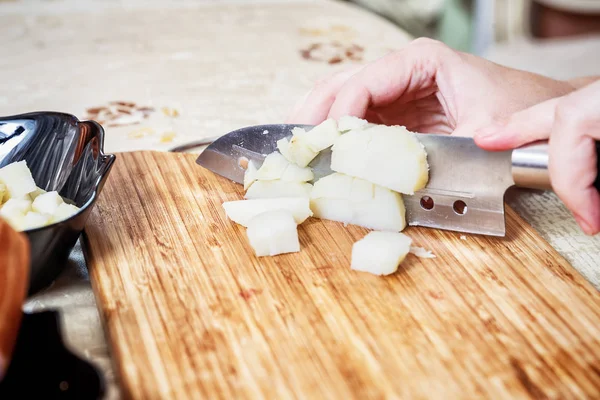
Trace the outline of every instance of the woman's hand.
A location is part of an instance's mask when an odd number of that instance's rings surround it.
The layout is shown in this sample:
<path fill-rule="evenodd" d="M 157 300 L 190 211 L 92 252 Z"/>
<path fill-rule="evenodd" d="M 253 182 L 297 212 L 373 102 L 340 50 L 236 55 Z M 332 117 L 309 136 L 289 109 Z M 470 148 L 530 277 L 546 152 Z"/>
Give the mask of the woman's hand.
<path fill-rule="evenodd" d="M 515 114 L 504 123 L 482 129 L 474 137 L 475 142 L 481 147 L 487 150 L 509 150 L 534 141 L 549 139 L 549 169 L 552 186 L 555 192 L 573 214 L 582 230 L 589 236 L 600 232 L 600 195 L 594 185 L 597 175 L 597 158 L 595 141 L 600 139 L 600 80 L 562 97 L 547 101 Z"/>
<path fill-rule="evenodd" d="M 576 88 L 568 82 L 559 81 L 531 73 L 507 68 L 468 54 L 455 51 L 440 42 L 428 39 L 417 39 L 406 47 L 361 68 L 356 68 L 336 74 L 318 83 L 306 97 L 299 102 L 288 118 L 287 123 L 304 124 L 318 124 L 329 117 L 336 118 L 346 115 L 353 115 L 375 123 L 404 125 L 410 130 L 422 133 L 444 133 L 465 136 L 473 136 L 475 130 L 496 121 L 508 118 L 511 114 L 548 99 L 569 93 Z"/>

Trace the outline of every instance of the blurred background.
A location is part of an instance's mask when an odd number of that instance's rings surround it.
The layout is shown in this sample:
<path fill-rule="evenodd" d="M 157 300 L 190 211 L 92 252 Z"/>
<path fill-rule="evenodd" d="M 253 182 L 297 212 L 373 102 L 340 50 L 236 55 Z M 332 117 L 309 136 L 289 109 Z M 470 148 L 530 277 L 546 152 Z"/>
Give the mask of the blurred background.
<path fill-rule="evenodd" d="M 479 55 L 509 66 L 529 70 L 558 78 L 570 78 L 575 76 L 592 75 L 600 73 L 600 0 L 349 0 L 390 20 L 414 36 L 425 36 L 439 39 L 454 48 Z"/>

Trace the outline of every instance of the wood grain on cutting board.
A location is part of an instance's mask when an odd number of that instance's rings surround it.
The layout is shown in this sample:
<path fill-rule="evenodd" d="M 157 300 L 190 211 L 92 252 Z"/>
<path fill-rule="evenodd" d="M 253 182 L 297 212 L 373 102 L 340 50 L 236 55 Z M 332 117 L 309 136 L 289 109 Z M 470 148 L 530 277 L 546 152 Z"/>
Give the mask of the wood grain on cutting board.
<path fill-rule="evenodd" d="M 423 228 L 409 228 L 405 230 L 417 244 L 433 251 L 437 259 L 420 259 L 410 254 L 397 273 L 384 278 L 349 270 L 352 244 L 369 232 L 364 229 L 311 218 L 298 227 L 302 252 L 274 257 L 255 258 L 243 228 L 226 219 L 221 202 L 243 198 L 243 188 L 196 165 L 194 155 L 156 152 L 120 153 L 85 231 L 91 279 L 104 319 L 124 395 L 135 399 L 232 398 L 440 398 L 591 398 L 600 396 L 600 294 L 512 210 L 507 209 L 507 237 L 503 239 L 466 235 Z"/>

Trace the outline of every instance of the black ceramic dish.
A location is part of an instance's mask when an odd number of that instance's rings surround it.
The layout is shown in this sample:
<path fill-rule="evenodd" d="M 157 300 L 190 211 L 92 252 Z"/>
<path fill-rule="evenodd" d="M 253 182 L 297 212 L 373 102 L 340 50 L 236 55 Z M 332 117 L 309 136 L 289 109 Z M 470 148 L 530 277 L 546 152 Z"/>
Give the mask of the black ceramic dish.
<path fill-rule="evenodd" d="M 47 191 L 57 190 L 63 198 L 71 200 L 81 209 L 77 214 L 66 220 L 46 227 L 25 231 L 31 246 L 31 261 L 29 295 L 35 293 L 48 286 L 62 270 L 85 225 L 86 221 L 107 178 L 116 157 L 103 154 L 104 129 L 95 121 L 80 121 L 73 115 L 51 112 L 37 112 L 5 117 L 0 117 L 0 168 L 17 161 L 25 160 L 37 185 Z"/>

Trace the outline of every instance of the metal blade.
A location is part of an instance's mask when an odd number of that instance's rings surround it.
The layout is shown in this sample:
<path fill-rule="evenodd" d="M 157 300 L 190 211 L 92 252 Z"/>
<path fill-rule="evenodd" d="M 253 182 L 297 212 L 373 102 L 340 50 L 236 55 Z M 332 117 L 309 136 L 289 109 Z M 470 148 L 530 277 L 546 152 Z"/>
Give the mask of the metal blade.
<path fill-rule="evenodd" d="M 292 137 L 292 128 L 297 127 L 310 129 L 314 126 L 298 125 L 274 124 L 276 125 L 259 125 L 238 129 L 222 136 L 209 145 L 195 161 L 200 165 L 219 175 L 238 183 L 243 183 L 246 162 L 252 160 L 258 169 L 261 165 L 267 155 L 277 150 L 277 141 L 285 137 Z"/>
<path fill-rule="evenodd" d="M 514 184 L 511 169 L 511 151 L 499 152 L 487 152 L 478 147 L 471 138 L 442 135 L 418 134 L 419 139 L 426 149 L 431 172 L 427 186 L 412 196 L 403 196 L 407 212 L 407 223 L 412 226 L 422 226 L 468 233 L 496 236 L 505 236 L 504 197 L 506 190 Z M 433 209 L 426 209 L 427 201 L 421 200 L 428 197 L 433 201 Z M 464 204 L 464 213 L 460 214 L 462 207 L 461 200 Z"/>
<path fill-rule="evenodd" d="M 488 152 L 479 148 L 471 138 L 458 137 L 446 135 L 418 134 L 419 139 L 426 149 L 430 171 L 428 186 L 412 195 L 403 195 L 406 208 L 407 223 L 412 226 L 422 226 L 468 233 L 501 236 L 505 236 L 504 195 L 507 189 L 514 184 L 511 171 L 511 151 L 503 152 Z M 293 128 L 297 126 L 309 130 L 314 126 L 277 124 L 255 126 L 239 129 L 221 137 L 205 149 L 197 159 L 198 164 L 218 174 L 238 183 L 243 183 L 246 162 L 251 159 L 257 167 L 261 166 L 265 157 L 277 149 L 276 142 L 285 137 L 291 138 Z M 321 152 L 310 164 L 315 175 L 314 181 L 333 172 L 330 168 L 331 151 L 328 149 Z"/>

